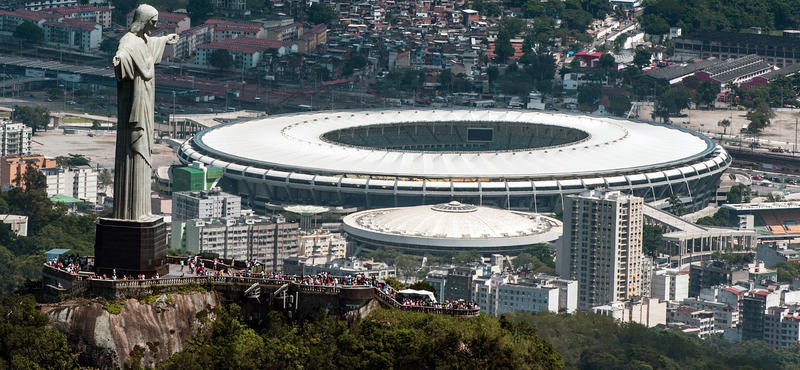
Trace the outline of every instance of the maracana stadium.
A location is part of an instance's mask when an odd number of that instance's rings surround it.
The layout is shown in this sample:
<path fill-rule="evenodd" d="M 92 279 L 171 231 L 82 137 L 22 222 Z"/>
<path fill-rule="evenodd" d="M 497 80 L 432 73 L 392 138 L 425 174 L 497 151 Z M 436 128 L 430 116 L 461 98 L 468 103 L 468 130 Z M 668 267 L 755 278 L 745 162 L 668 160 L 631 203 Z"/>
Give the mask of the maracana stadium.
<path fill-rule="evenodd" d="M 330 111 L 273 116 L 222 124 L 202 131 L 179 146 L 178 155 L 182 163 L 200 162 L 223 170 L 231 191 L 242 196 L 243 203 L 263 212 L 266 204 L 307 204 L 367 208 L 378 208 L 458 202 L 533 212 L 548 212 L 561 209 L 564 196 L 595 188 L 611 188 L 634 194 L 658 205 L 674 194 L 679 196 L 688 211 L 703 208 L 713 199 L 721 174 L 730 164 L 731 158 L 725 150 L 705 135 L 677 126 L 608 117 L 516 110 L 429 109 L 393 110 Z"/>

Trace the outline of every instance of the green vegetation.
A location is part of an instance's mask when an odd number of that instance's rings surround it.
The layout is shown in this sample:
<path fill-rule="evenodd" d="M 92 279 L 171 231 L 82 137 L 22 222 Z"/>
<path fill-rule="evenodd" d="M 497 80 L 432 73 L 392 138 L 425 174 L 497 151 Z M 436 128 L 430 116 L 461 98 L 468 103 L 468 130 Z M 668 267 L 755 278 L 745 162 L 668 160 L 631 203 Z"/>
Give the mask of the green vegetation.
<path fill-rule="evenodd" d="M 701 218 L 696 221 L 696 224 L 701 225 L 723 227 L 734 227 L 735 225 L 731 222 L 731 218 L 730 211 L 725 208 L 721 208 L 712 216 L 706 216 Z"/>
<path fill-rule="evenodd" d="M 239 369 L 528 369 L 561 369 L 563 362 L 551 345 L 538 338 L 534 330 L 524 322 L 516 324 L 486 316 L 468 320 L 439 315 L 430 315 L 393 310 L 377 309 L 362 321 L 351 323 L 321 318 L 301 323 L 290 323 L 279 313 L 273 312 L 255 328 L 247 327 L 239 318 L 239 306 L 231 305 L 217 310 L 218 319 L 213 323 L 212 328 L 195 338 L 186 349 L 156 368 L 161 370 L 180 369 L 220 368 Z"/>
<path fill-rule="evenodd" d="M 62 203 L 55 204 L 48 199 L 44 175 L 30 165 L 21 179 L 27 188 L 14 188 L 7 192 L 0 193 L 0 213 L 7 213 L 27 215 L 29 219 L 28 236 L 19 236 L 12 233 L 8 225 L 0 225 L 0 294 L 9 293 L 21 287 L 27 282 L 41 279 L 42 265 L 45 261 L 44 252 L 54 248 L 64 248 L 71 249 L 70 253 L 78 254 L 84 256 L 93 254 L 95 234 L 95 216 L 72 216 L 66 214 L 66 206 Z"/>
<path fill-rule="evenodd" d="M 707 369 L 711 370 L 800 369 L 800 354 L 794 349 L 780 350 L 771 349 L 764 341 L 750 341 L 743 343 L 732 343 L 718 336 L 704 340 L 675 331 L 649 328 L 636 324 L 617 324 L 609 317 L 585 313 L 569 315 L 517 313 L 506 317 L 512 322 L 526 322 L 536 329 L 537 336 L 553 345 L 565 362 L 564 369 L 601 369 L 605 370 L 630 369 Z"/>
<path fill-rule="evenodd" d="M 800 263 L 796 262 L 781 262 L 773 266 L 773 269 L 777 270 L 777 277 L 779 282 L 784 282 L 791 283 L 795 279 L 800 278 Z"/>
<path fill-rule="evenodd" d="M 30 43 L 38 43 L 44 39 L 44 32 L 41 27 L 34 23 L 26 20 L 17 26 L 13 33 L 13 38 L 21 40 Z"/>
<path fill-rule="evenodd" d="M 738 183 L 731 187 L 727 195 L 726 203 L 730 204 L 749 203 L 752 198 L 752 190 L 750 186 Z"/>
<path fill-rule="evenodd" d="M 54 369 L 74 369 L 74 365 L 65 335 L 54 328 L 46 326 L 48 317 L 39 312 L 32 297 L 8 296 L 0 298 L 0 369 Z"/>
<path fill-rule="evenodd" d="M 332 9 L 320 3 L 313 3 L 309 8 L 307 14 L 307 20 L 313 24 L 328 24 L 338 19 L 336 12 Z"/>
<path fill-rule="evenodd" d="M 643 251 L 646 255 L 655 257 L 658 253 L 658 248 L 662 242 L 663 231 L 661 227 L 656 226 L 652 225 L 643 225 L 643 239 L 642 243 Z"/>
<path fill-rule="evenodd" d="M 34 134 L 39 130 L 46 130 L 48 124 L 50 120 L 50 112 L 46 107 L 37 105 L 35 107 L 27 106 L 21 106 L 15 109 L 13 113 L 13 119 L 19 121 L 32 128 L 33 134 Z"/>
<path fill-rule="evenodd" d="M 800 8 L 796 7 L 796 2 L 783 0 L 771 0 L 754 2 L 745 0 L 699 0 L 688 2 L 676 0 L 645 0 L 643 14 L 639 19 L 644 30 L 650 34 L 665 34 L 669 31 L 669 27 L 682 27 L 684 33 L 699 31 L 726 31 L 735 32 L 752 27 L 760 27 L 767 31 L 773 30 L 794 29 L 798 26 L 798 19 L 800 19 Z"/>

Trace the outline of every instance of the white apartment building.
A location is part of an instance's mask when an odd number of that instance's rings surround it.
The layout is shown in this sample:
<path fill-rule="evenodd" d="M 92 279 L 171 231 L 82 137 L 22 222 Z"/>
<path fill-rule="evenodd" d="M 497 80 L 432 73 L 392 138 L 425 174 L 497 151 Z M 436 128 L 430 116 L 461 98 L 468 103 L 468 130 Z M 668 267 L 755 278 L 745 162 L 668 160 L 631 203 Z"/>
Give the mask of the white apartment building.
<path fill-rule="evenodd" d="M 0 156 L 31 155 L 31 147 L 32 129 L 22 123 L 16 123 L 6 119 L 0 122 Z"/>
<path fill-rule="evenodd" d="M 736 328 L 739 323 L 739 312 L 738 307 L 732 307 L 723 302 L 709 301 L 694 297 L 684 299 L 681 303 L 682 306 L 689 307 L 702 310 L 706 310 L 714 312 L 714 326 L 716 330 L 723 331 L 727 329 L 731 329 Z"/>
<path fill-rule="evenodd" d="M 228 218 L 235 218 L 241 216 L 241 197 L 220 191 L 217 189 L 208 191 L 198 191 L 176 192 L 172 194 L 173 203 L 172 216 L 174 221 L 182 221 L 194 219 Z"/>
<path fill-rule="evenodd" d="M 598 306 L 591 308 L 592 312 L 600 315 L 613 317 L 621 322 L 631 322 L 640 324 L 649 327 L 654 327 L 658 325 L 666 325 L 667 321 L 667 303 L 656 298 L 633 297 L 629 300 L 625 301 L 616 301 L 606 305 Z"/>
<path fill-rule="evenodd" d="M 76 0 L 10 0 L 9 3 L 9 8 L 17 10 L 22 9 L 32 11 L 37 11 L 45 9 L 78 5 L 79 2 Z"/>
<path fill-rule="evenodd" d="M 49 197 L 57 195 L 65 195 L 80 199 L 93 204 L 97 202 L 97 172 L 89 166 L 74 166 L 70 167 L 61 167 L 38 169 L 45 175 L 47 184 L 47 193 Z"/>
<path fill-rule="evenodd" d="M 689 287 L 689 273 L 685 271 L 684 272 L 674 269 L 655 270 L 652 277 L 651 286 L 651 292 L 650 296 L 658 298 L 667 301 L 682 301 L 688 297 Z"/>
<path fill-rule="evenodd" d="M 343 234 L 316 230 L 310 232 L 302 232 L 299 237 L 298 256 L 325 256 L 329 255 L 336 259 L 342 259 L 346 257 L 347 241 Z"/>
<path fill-rule="evenodd" d="M 533 312 L 548 311 L 556 313 L 561 312 L 574 312 L 577 308 L 577 281 L 571 280 L 565 280 L 554 276 L 540 275 L 527 279 L 522 279 L 515 276 L 504 276 L 496 275 L 491 277 L 474 279 L 472 283 L 472 299 L 481 307 L 481 311 L 488 314 L 497 316 L 502 314 L 520 311 Z"/>
<path fill-rule="evenodd" d="M 172 248 L 182 248 L 194 253 L 210 253 L 217 254 L 220 258 L 240 260 L 253 259 L 261 262 L 268 271 L 281 271 L 283 267 L 283 260 L 287 258 L 297 256 L 297 239 L 299 228 L 298 223 L 286 223 L 282 218 L 273 220 L 265 217 L 245 217 L 240 218 L 221 218 L 195 219 L 184 222 L 174 222 L 170 243 Z"/>
<path fill-rule="evenodd" d="M 795 305 L 786 307 L 788 306 L 773 307 L 769 308 L 764 316 L 764 340 L 771 346 L 775 348 L 790 348 L 795 346 L 800 339 L 800 307 Z"/>
<path fill-rule="evenodd" d="M 715 328 L 715 316 L 713 311 L 684 306 L 680 306 L 669 310 L 669 325 L 678 325 L 683 324 L 698 328 L 700 330 L 695 333 L 702 339 L 705 339 L 716 333 L 721 333 L 725 330 Z"/>
<path fill-rule="evenodd" d="M 585 310 L 619 301 L 625 301 L 631 297 L 639 295 L 642 282 L 642 237 L 643 219 L 642 212 L 643 198 L 623 194 L 619 191 L 591 190 L 578 195 L 565 196 L 563 234 L 557 249 L 557 258 L 556 273 L 565 279 L 576 279 L 578 283 L 578 309 Z"/>

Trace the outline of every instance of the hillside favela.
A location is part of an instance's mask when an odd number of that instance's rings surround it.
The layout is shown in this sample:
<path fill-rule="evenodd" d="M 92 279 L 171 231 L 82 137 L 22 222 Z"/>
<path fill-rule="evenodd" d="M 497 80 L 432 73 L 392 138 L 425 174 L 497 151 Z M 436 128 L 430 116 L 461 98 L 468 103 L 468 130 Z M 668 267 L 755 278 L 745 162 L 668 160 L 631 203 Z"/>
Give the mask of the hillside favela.
<path fill-rule="evenodd" d="M 800 0 L 149 0 L 0 0 L 0 370 L 386 369 L 677 370 L 800 370 Z"/>

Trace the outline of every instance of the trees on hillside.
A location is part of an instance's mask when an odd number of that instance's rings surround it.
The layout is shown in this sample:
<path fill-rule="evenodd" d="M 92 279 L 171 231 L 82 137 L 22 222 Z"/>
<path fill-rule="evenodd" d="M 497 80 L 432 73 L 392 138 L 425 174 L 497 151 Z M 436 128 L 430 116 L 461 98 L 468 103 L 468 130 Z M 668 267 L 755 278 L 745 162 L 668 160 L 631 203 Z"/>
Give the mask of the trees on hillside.
<path fill-rule="evenodd" d="M 321 3 L 317 2 L 310 6 L 307 12 L 307 20 L 313 24 L 328 24 L 332 22 L 338 18 L 335 12 L 329 7 Z"/>
<path fill-rule="evenodd" d="M 209 15 L 213 13 L 214 9 L 214 5 L 212 0 L 188 0 L 186 8 L 187 13 L 190 17 L 192 26 L 197 26 L 202 24 L 209 19 Z"/>

